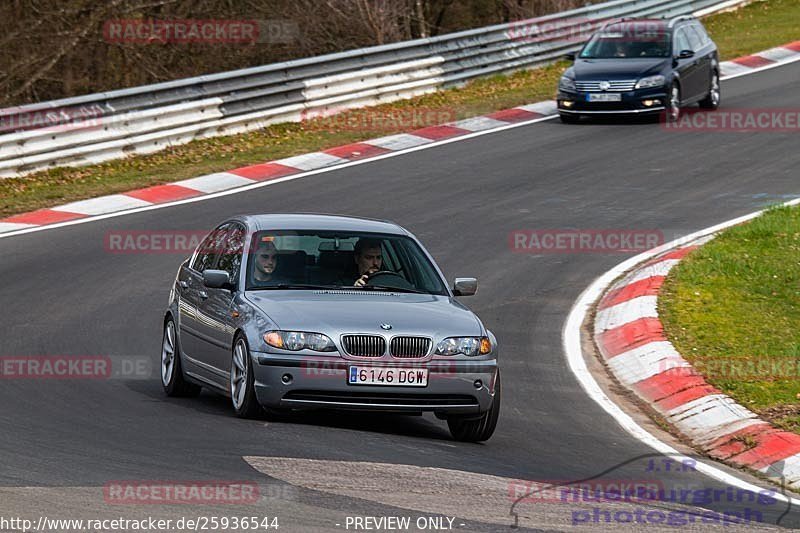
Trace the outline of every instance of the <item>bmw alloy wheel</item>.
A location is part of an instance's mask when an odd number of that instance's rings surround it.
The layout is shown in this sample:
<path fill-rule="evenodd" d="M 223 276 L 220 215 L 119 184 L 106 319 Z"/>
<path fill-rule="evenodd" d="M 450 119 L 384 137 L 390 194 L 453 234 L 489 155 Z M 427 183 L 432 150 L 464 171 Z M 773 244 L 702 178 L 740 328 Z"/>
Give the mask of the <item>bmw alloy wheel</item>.
<path fill-rule="evenodd" d="M 161 375 L 162 385 L 167 395 L 171 397 L 191 396 L 195 396 L 200 393 L 201 389 L 199 385 L 187 381 L 183 373 L 181 358 L 180 340 L 174 320 L 170 317 L 165 322 L 162 344 L 161 367 Z"/>
<path fill-rule="evenodd" d="M 164 333 L 162 346 L 161 371 L 162 384 L 166 387 L 172 380 L 173 374 L 175 370 L 176 345 L 175 340 L 175 329 L 174 322 L 170 320 L 164 329 Z"/>
<path fill-rule="evenodd" d="M 241 410 L 245 402 L 245 397 L 247 390 L 248 380 L 247 349 L 243 340 L 239 339 L 234 347 L 233 356 L 230 374 L 231 391 L 231 395 L 234 407 L 237 411 Z"/>

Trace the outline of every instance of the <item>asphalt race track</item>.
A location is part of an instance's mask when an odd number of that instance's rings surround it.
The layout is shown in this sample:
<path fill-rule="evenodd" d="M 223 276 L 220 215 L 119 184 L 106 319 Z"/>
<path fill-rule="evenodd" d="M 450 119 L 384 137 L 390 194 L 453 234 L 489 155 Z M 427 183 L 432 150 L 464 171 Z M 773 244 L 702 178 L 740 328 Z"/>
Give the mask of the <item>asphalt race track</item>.
<path fill-rule="evenodd" d="M 113 480 L 249 480 L 276 487 L 275 497 L 243 514 L 279 515 L 283 531 L 344 530 L 343 516 L 356 515 L 417 517 L 437 512 L 420 503 L 448 491 L 448 473 L 431 480 L 415 476 L 418 492 L 405 503 L 390 494 L 408 481 L 400 471 L 381 487 L 368 488 L 368 466 L 339 464 L 340 460 L 439 468 L 475 474 L 475 491 L 455 494 L 461 509 L 453 527 L 467 530 L 504 531 L 513 521 L 508 495 L 495 501 L 499 518 L 482 517 L 480 484 L 501 478 L 531 480 L 569 480 L 590 478 L 610 469 L 606 477 L 617 480 L 658 479 L 663 482 L 723 489 L 721 484 L 692 471 L 646 472 L 649 448 L 626 434 L 583 391 L 568 369 L 561 346 L 561 328 L 574 301 L 593 279 L 624 259 L 626 255 L 601 253 L 543 254 L 511 253 L 508 233 L 518 229 L 640 229 L 661 231 L 668 240 L 800 195 L 800 143 L 795 133 L 749 132 L 676 132 L 648 123 L 564 125 L 552 120 L 206 201 L 0 239 L 0 356 L 69 355 L 107 355 L 120 360 L 145 356 L 156 369 L 160 352 L 162 318 L 172 278 L 183 257 L 175 254 L 111 254 L 104 245 L 107 232 L 205 230 L 234 213 L 313 211 L 391 219 L 414 232 L 428 247 L 448 277 L 474 276 L 479 279 L 478 295 L 463 299 L 495 333 L 501 345 L 504 397 L 500 422 L 493 439 L 481 445 L 452 442 L 445 424 L 433 418 L 338 413 L 300 415 L 288 422 L 246 421 L 233 418 L 227 399 L 205 392 L 197 399 L 167 399 L 155 371 L 150 379 L 68 380 L 0 379 L 0 514 L 77 516 L 78 509 L 94 515 L 187 514 L 188 506 L 106 506 L 101 487 Z M 799 62 L 723 83 L 723 108 L 798 108 Z M 519 525 L 525 528 L 560 528 L 558 520 L 569 520 L 569 506 L 546 512 L 524 503 Z M 271 463 L 255 469 L 244 457 L 298 459 Z M 779 525 L 800 528 L 800 511 L 792 510 Z M 764 509 L 764 522 L 775 522 L 786 506 Z M 715 500 L 704 507 L 723 510 L 737 506 Z M 244 510 L 230 505 L 215 513 L 242 514 Z M 353 486 L 348 490 L 324 484 L 321 479 Z"/>

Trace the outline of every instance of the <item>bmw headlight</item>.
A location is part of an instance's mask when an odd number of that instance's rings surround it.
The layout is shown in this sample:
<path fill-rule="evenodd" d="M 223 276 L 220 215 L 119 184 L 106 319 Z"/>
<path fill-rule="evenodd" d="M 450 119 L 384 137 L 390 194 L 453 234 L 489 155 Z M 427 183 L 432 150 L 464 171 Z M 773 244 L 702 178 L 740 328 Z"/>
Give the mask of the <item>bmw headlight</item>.
<path fill-rule="evenodd" d="M 305 349 L 321 352 L 329 352 L 337 350 L 332 340 L 327 336 L 323 334 L 317 333 L 293 331 L 276 331 L 268 331 L 263 337 L 266 343 L 273 347 L 293 351 L 299 351 Z"/>
<path fill-rule="evenodd" d="M 665 85 L 665 77 L 661 75 L 657 75 L 640 79 L 634 88 L 638 89 L 656 87 L 660 87 Z"/>
<path fill-rule="evenodd" d="M 561 76 L 559 83 L 559 89 L 562 90 L 576 92 L 575 80 L 566 76 Z"/>
<path fill-rule="evenodd" d="M 471 356 L 485 355 L 491 352 L 492 348 L 491 342 L 488 337 L 451 337 L 443 340 L 436 346 L 435 354 L 440 355 L 451 356 L 461 354 Z"/>

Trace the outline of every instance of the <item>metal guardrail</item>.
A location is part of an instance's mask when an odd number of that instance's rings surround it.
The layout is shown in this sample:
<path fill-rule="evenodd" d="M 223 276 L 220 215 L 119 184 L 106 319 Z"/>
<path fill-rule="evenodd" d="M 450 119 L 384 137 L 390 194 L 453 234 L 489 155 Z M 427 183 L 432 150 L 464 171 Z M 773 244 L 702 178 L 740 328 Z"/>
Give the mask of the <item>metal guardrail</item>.
<path fill-rule="evenodd" d="M 4 109 L 0 109 L 0 177 L 10 177 L 57 166 L 92 164 L 137 153 L 148 153 L 196 139 L 245 132 L 279 122 L 296 121 L 318 115 L 408 98 L 491 74 L 506 73 L 545 64 L 579 48 L 587 37 L 608 20 L 623 17 L 669 17 L 693 13 L 704 14 L 742 4 L 749 0 L 616 0 L 529 20 L 463 31 L 432 38 L 414 40 L 204 76 Z"/>

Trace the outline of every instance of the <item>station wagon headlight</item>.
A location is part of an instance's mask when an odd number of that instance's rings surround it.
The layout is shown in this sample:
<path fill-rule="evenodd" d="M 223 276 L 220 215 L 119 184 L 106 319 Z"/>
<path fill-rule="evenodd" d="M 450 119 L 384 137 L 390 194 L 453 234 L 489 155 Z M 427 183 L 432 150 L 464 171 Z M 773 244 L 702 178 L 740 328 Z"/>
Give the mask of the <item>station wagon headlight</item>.
<path fill-rule="evenodd" d="M 273 347 L 293 351 L 299 351 L 305 349 L 321 352 L 327 352 L 336 351 L 336 348 L 332 340 L 324 334 L 308 332 L 288 331 L 269 331 L 263 337 L 266 343 Z"/>
<path fill-rule="evenodd" d="M 640 79 L 634 88 L 638 89 L 664 86 L 666 81 L 664 75 L 657 75 Z"/>
<path fill-rule="evenodd" d="M 562 76 L 559 82 L 559 89 L 569 91 L 576 91 L 576 87 L 575 84 L 574 79 L 570 78 L 566 76 Z"/>
<path fill-rule="evenodd" d="M 435 352 L 438 355 L 451 356 L 461 354 L 469 356 L 485 355 L 491 352 L 492 348 L 491 342 L 488 337 L 453 337 L 442 340 L 437 346 Z"/>

